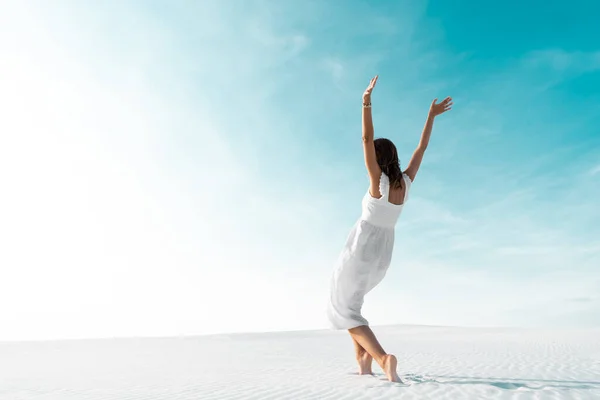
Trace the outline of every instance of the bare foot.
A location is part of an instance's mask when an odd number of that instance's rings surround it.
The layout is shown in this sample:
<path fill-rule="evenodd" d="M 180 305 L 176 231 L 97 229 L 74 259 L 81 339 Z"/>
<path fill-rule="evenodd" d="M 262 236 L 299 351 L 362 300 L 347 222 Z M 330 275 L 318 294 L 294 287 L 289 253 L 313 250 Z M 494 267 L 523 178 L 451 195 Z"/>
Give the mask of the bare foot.
<path fill-rule="evenodd" d="M 357 358 L 358 363 L 359 367 L 359 375 L 372 375 L 372 364 L 373 358 L 369 354 L 369 353 L 365 351 L 362 355 Z"/>
<path fill-rule="evenodd" d="M 387 377 L 390 382 L 400 382 L 400 378 L 398 377 L 396 369 L 397 369 L 397 358 L 393 355 L 389 355 L 384 356 L 383 363 L 383 369 Z"/>

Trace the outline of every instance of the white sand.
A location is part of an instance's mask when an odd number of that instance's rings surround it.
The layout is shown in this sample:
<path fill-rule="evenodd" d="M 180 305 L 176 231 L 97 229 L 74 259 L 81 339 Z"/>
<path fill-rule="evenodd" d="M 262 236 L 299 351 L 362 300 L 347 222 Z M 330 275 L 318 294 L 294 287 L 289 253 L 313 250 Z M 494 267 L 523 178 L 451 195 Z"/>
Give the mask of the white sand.
<path fill-rule="evenodd" d="M 358 376 L 348 333 L 330 331 L 227 335 L 180 338 L 83 340 L 75 341 L 0 343 L 0 399 L 12 400 L 27 399 L 94 400 L 191 399 L 198 400 L 223 399 L 507 399 L 600 399 L 600 331 L 543 331 L 508 329 L 483 329 L 416 327 L 374 328 L 386 349 L 398 355 L 400 373 L 411 385 L 405 386 L 386 382 L 378 367 L 375 376 Z"/>

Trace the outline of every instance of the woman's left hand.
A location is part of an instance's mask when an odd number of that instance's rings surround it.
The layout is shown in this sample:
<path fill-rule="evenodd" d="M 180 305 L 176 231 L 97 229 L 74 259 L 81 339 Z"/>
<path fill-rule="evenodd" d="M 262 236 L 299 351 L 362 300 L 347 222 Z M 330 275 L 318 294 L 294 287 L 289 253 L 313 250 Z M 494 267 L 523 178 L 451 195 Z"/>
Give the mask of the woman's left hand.
<path fill-rule="evenodd" d="M 376 84 L 378 79 L 378 75 L 371 79 L 371 80 L 369 85 L 365 91 L 363 95 L 363 103 L 367 104 L 371 103 L 371 94 Z"/>

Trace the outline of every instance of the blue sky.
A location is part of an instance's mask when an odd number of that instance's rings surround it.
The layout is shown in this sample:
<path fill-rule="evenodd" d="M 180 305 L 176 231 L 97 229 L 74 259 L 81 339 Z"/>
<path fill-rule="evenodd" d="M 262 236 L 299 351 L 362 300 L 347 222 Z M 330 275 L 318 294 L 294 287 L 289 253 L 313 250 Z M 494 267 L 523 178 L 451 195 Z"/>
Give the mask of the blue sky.
<path fill-rule="evenodd" d="M 381 76 L 373 98 L 376 135 L 395 141 L 404 167 L 417 143 L 431 99 L 452 95 L 456 107 L 436 122 L 431 143 L 397 229 L 396 253 L 386 280 L 366 298 L 364 314 L 374 324 L 417 324 L 579 327 L 600 326 L 600 210 L 600 48 L 593 18 L 600 10 L 593 2 L 545 3 L 543 9 L 510 2 L 483 5 L 477 2 L 250 1 L 246 2 L 59 2 L 11 1 L 0 18 L 6 34 L 1 36 L 2 64 L 0 174 L 9 195 L 0 200 L 0 237 L 8 250 L 1 252 L 0 317 L 5 323 L 1 339 L 166 335 L 324 328 L 329 276 L 349 230 L 360 214 L 360 201 L 367 187 L 360 140 L 360 95 L 374 74 Z"/>

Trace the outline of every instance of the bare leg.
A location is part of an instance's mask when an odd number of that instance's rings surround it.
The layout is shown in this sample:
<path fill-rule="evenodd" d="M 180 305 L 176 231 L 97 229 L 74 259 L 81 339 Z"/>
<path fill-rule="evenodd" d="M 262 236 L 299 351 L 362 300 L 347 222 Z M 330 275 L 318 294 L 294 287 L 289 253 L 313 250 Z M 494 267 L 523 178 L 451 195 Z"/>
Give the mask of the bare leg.
<path fill-rule="evenodd" d="M 355 349 L 356 358 L 359 366 L 359 375 L 372 375 L 372 364 L 373 358 L 356 340 L 352 337 L 353 342 Z"/>
<path fill-rule="evenodd" d="M 370 354 L 383 370 L 390 381 L 395 382 L 399 382 L 400 380 L 396 372 L 397 360 L 395 356 L 386 353 L 378 341 L 371 329 L 367 326 L 361 326 L 350 329 L 349 332 L 353 339 L 357 343 Z"/>

